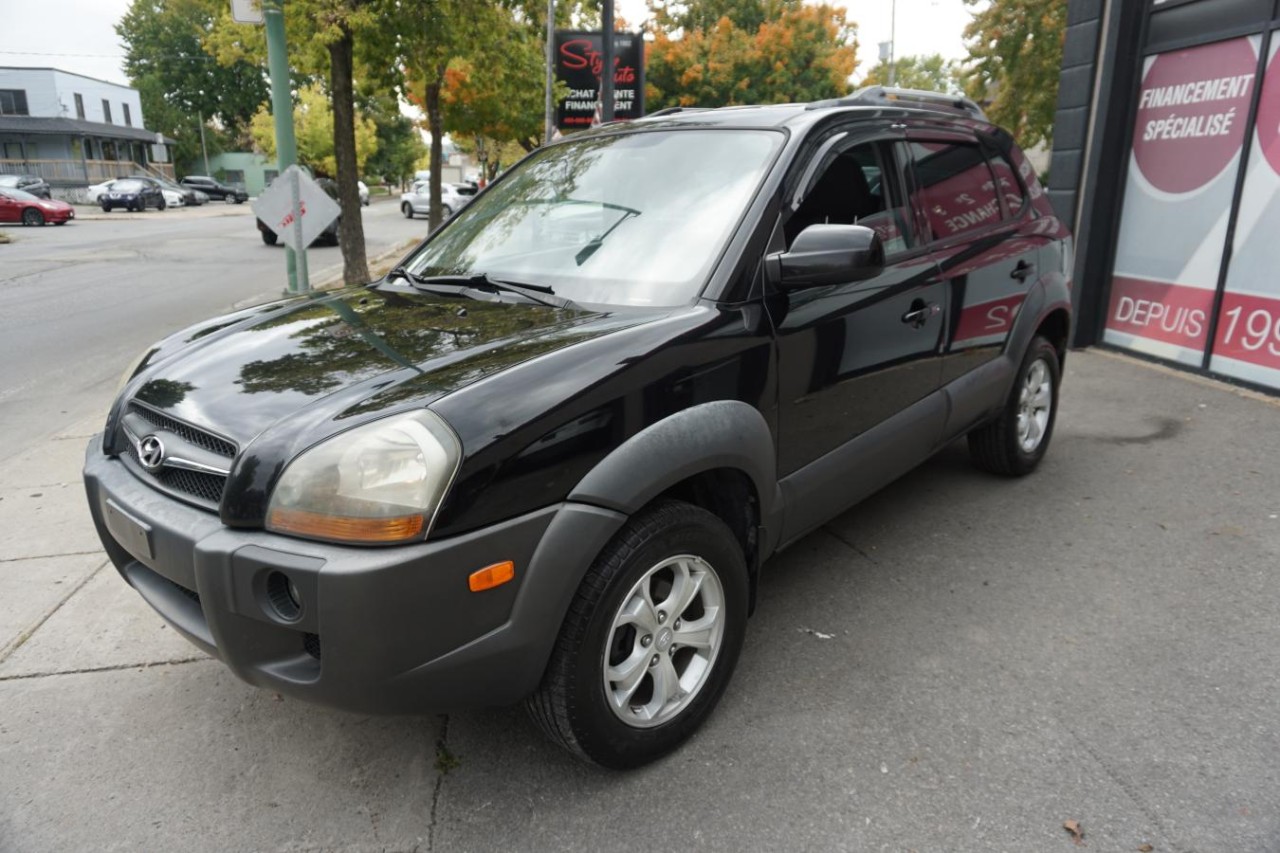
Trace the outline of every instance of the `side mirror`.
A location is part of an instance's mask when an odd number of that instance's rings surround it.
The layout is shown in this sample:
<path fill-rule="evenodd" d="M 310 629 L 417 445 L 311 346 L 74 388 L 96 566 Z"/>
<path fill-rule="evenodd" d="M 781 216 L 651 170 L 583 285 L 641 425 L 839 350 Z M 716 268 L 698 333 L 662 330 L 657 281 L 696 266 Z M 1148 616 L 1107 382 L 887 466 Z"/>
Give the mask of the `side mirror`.
<path fill-rule="evenodd" d="M 865 280 L 879 275 L 884 270 L 885 254 L 882 241 L 875 231 L 865 226 L 834 224 L 815 224 L 807 227 L 795 238 L 789 251 L 766 257 L 766 271 L 773 284 L 786 291 Z"/>

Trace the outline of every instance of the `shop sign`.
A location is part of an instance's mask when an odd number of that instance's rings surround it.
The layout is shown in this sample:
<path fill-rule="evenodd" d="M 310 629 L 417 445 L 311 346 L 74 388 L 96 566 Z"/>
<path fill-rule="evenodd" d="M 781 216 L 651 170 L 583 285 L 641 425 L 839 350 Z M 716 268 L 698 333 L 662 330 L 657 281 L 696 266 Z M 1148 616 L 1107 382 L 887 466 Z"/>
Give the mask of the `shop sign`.
<path fill-rule="evenodd" d="M 1236 179 L 1254 89 L 1260 40 L 1255 35 L 1163 54 L 1147 59 L 1140 93 L 1104 338 L 1106 342 L 1198 367 L 1203 363 Z"/>
<path fill-rule="evenodd" d="M 603 63 L 601 32 L 557 31 L 555 35 L 555 76 L 569 88 L 568 95 L 559 101 L 557 112 L 557 126 L 562 130 L 585 129 L 598 121 L 597 112 Z M 615 119 L 634 119 L 644 116 L 644 43 L 640 34 L 614 33 L 614 79 Z"/>
<path fill-rule="evenodd" d="M 1210 362 L 1211 371 L 1280 389 L 1280 259 L 1280 81 L 1280 41 L 1273 45 L 1260 97 L 1255 133 L 1237 219 L 1233 249 Z"/>

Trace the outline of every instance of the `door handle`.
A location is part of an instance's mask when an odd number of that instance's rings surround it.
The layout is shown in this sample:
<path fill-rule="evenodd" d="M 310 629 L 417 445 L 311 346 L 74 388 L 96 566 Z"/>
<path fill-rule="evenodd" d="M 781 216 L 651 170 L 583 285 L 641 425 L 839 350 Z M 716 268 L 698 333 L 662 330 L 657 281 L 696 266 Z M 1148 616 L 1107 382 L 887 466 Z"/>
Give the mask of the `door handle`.
<path fill-rule="evenodd" d="M 910 310 L 902 315 L 901 321 L 916 328 L 924 326 L 932 316 L 940 312 L 939 305 L 932 303 L 926 303 L 918 299 L 912 303 Z"/>
<path fill-rule="evenodd" d="M 1035 265 L 1021 259 L 1009 275 L 1020 282 L 1024 282 L 1035 272 Z"/>

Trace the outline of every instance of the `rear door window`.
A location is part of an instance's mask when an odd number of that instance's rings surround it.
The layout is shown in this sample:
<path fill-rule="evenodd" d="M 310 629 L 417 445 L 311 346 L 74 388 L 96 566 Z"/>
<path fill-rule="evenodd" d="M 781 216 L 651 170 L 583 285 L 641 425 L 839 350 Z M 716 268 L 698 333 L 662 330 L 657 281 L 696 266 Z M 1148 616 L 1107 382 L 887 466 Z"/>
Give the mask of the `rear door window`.
<path fill-rule="evenodd" d="M 982 150 L 976 142 L 912 139 L 907 145 L 914 176 L 914 200 L 921 212 L 934 241 L 943 242 L 981 230 L 1000 221 L 1002 217 L 1001 204 L 996 192 L 996 179 Z"/>

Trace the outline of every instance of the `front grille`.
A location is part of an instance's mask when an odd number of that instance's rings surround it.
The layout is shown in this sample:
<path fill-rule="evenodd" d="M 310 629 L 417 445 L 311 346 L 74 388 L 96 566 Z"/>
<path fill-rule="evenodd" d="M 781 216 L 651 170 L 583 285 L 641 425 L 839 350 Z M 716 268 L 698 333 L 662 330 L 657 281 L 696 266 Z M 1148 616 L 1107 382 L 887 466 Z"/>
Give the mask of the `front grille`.
<path fill-rule="evenodd" d="M 154 474 L 147 471 L 138 456 L 136 448 L 130 443 L 127 447 L 128 456 L 137 464 L 138 470 L 168 491 L 189 495 L 215 507 L 219 504 L 226 482 L 225 476 L 174 468 L 163 468 Z"/>
<path fill-rule="evenodd" d="M 317 661 L 321 660 L 321 647 L 319 635 L 312 633 L 305 633 L 303 639 L 304 650 Z"/>
<path fill-rule="evenodd" d="M 134 402 L 130 404 L 129 411 L 143 418 L 156 428 L 165 430 L 179 436 L 185 441 L 228 459 L 234 458 L 238 449 L 234 443 L 213 434 L 167 416 Z"/>
<path fill-rule="evenodd" d="M 159 488 L 176 496 L 188 498 L 191 502 L 208 509 L 217 509 L 227 481 L 227 475 L 185 469 L 167 465 L 154 472 L 148 470 L 141 462 L 134 441 L 125 440 L 125 445 L 135 473 Z M 236 445 L 228 440 L 207 431 L 170 417 L 138 403 L 129 403 L 129 415 L 144 421 L 152 429 L 169 433 L 191 446 L 226 459 L 228 468 L 237 451 Z M 133 429 L 137 432 L 139 425 L 135 422 Z"/>

